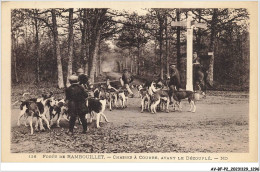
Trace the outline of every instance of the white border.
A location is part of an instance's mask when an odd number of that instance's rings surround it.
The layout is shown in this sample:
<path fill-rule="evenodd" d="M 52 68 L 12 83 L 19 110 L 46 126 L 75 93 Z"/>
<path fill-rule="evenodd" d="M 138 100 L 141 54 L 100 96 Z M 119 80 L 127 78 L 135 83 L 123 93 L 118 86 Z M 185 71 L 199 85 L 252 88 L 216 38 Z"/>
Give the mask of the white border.
<path fill-rule="evenodd" d="M 0 171 L 209 171 L 213 167 L 228 167 L 230 171 L 230 167 L 245 167 L 249 168 L 254 167 L 259 167 L 259 158 L 260 158 L 259 154 L 260 150 L 258 148 L 258 163 L 2 163 L 1 160 Z M 259 143 L 260 139 L 259 135 L 260 131 L 258 126 L 258 143 Z M 260 45 L 260 35 L 258 34 L 258 45 Z M 197 1 L 195 0 L 181 0 L 184 1 Z M 199 0 L 202 1 L 215 1 L 213 0 Z M 228 0 L 231 1 L 243 1 L 241 0 Z M 0 66 L 0 73 L 2 77 L 1 68 L 1 64 Z M 258 22 L 258 32 L 259 33 L 259 20 Z M 23 1 L 21 0 L 11 0 L 14 1 Z M 65 1 L 73 1 L 71 0 L 62 0 Z M 130 0 L 133 1 L 141 1 L 139 0 Z M 152 1 L 150 0 L 141 0 L 144 1 Z M 217 0 L 220 1 L 228 1 L 226 0 Z M 260 2 L 258 5 L 258 11 L 259 9 Z M 258 50 L 258 58 L 259 56 L 259 48 Z M 259 69 L 260 65 L 258 62 L 258 67 Z M 258 69 L 258 71 L 258 77 L 260 73 Z M 259 117 L 258 119 L 258 125 L 259 127 Z M 90 1 L 97 1 L 95 0 L 87 0 Z M 110 0 L 102 0 L 105 1 L 112 1 Z M 1 19 L 1 12 L 0 14 L 0 21 Z M 258 92 L 258 99 L 260 94 Z M 40 0 L 43 1 L 49 1 L 47 0 Z M 83 0 L 76 0 L 79 1 L 85 1 Z M 242 0 L 245 1 L 251 1 L 249 0 Z M 0 26 L 0 34 L 1 32 L 1 28 Z M 63 1 L 61 0 L 55 0 L 58 1 Z M 127 1 L 125 0 L 119 0 L 122 1 Z M 250 0 L 253 1 L 258 1 L 256 0 Z M 258 79 L 258 84 L 260 83 Z M 164 1 L 170 1 L 166 0 Z M 259 11 L 258 14 L 259 17 Z M 1 99 L 0 102 L 1 105 Z"/>

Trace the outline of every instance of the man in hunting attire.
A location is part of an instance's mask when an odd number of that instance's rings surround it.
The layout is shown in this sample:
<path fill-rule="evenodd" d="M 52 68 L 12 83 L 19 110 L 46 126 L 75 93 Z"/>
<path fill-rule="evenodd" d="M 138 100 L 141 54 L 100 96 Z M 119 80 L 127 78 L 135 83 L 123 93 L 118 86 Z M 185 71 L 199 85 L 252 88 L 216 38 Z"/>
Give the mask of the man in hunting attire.
<path fill-rule="evenodd" d="M 172 98 L 171 98 L 174 91 L 181 91 L 181 90 L 180 86 L 181 88 L 180 76 L 179 72 L 177 68 L 177 64 L 171 64 L 170 67 L 170 75 L 169 88 L 170 104 L 174 103 L 172 102 Z"/>
<path fill-rule="evenodd" d="M 83 87 L 79 85 L 78 80 L 78 76 L 74 75 L 71 75 L 69 79 L 71 86 L 67 88 L 66 89 L 65 91 L 66 101 L 68 105 L 68 113 L 70 117 L 69 126 L 69 131 L 66 133 L 72 136 L 76 118 L 78 115 L 82 123 L 83 129 L 83 133 L 86 133 L 87 129 L 87 123 L 85 118 L 85 114 L 89 113 L 88 112 L 86 105 L 86 101 L 85 100 L 88 96 L 87 91 L 86 93 Z"/>

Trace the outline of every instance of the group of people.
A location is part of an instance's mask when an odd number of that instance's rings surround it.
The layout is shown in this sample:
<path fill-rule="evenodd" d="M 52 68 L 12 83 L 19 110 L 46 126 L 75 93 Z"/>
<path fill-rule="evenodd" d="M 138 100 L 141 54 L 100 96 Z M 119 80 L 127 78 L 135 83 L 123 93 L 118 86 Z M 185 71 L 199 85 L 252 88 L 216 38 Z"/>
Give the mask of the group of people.
<path fill-rule="evenodd" d="M 79 68 L 76 73 L 76 76 L 75 74 L 70 76 L 69 79 L 70 85 L 69 87 L 65 89 L 65 99 L 67 103 L 68 107 L 68 113 L 70 117 L 69 126 L 69 132 L 68 130 L 67 134 L 72 135 L 75 124 L 75 122 L 78 115 L 80 119 L 81 120 L 83 128 L 83 133 L 87 133 L 87 123 L 85 118 L 85 114 L 87 114 L 88 110 L 86 106 L 85 101 L 88 96 L 88 91 L 93 85 L 93 84 L 89 82 L 89 78 L 85 73 L 84 75 L 84 70 L 81 68 Z M 130 98 L 131 97 L 133 97 L 133 93 L 129 86 L 129 85 L 133 80 L 133 76 L 129 73 L 127 69 L 126 68 L 123 72 L 122 77 L 119 79 L 122 86 L 123 87 L 124 87 L 128 90 Z"/>

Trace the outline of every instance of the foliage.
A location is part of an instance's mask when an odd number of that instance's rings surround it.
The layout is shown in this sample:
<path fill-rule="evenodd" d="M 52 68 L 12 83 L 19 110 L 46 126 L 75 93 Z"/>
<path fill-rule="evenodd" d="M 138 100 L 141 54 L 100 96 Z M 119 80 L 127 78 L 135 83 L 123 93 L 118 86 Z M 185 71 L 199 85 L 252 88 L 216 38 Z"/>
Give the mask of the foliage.
<path fill-rule="evenodd" d="M 121 66 L 113 71 L 123 68 L 128 68 L 135 74 L 147 75 L 155 72 L 158 76 L 161 71 L 166 72 L 166 67 L 168 63 L 177 62 L 177 27 L 171 27 L 171 22 L 176 21 L 177 17 L 176 13 L 179 9 L 145 9 L 147 14 L 140 14 L 134 12 L 110 9 L 87 9 L 81 8 L 73 10 L 73 59 L 72 67 L 73 73 L 79 67 L 86 67 L 89 75 L 91 69 L 95 69 L 94 73 L 102 74 L 101 65 L 104 61 L 113 59 L 118 62 Z M 250 57 L 249 44 L 249 15 L 246 9 L 215 9 L 206 8 L 202 9 L 180 9 L 180 21 L 185 21 L 187 16 L 187 11 L 192 11 L 194 22 L 207 23 L 207 29 L 194 28 L 194 50 L 200 55 L 206 55 L 211 50 L 211 46 L 214 45 L 213 51 L 215 56 L 214 61 L 214 82 L 217 84 L 223 84 L 232 85 L 236 84 L 247 87 L 249 84 L 249 61 Z M 54 49 L 53 26 L 51 13 L 51 9 L 13 9 L 11 15 L 12 24 L 11 28 L 12 34 L 12 83 L 31 83 L 37 81 L 37 65 L 39 68 L 40 82 L 47 82 L 45 81 L 57 82 L 57 55 Z M 68 47 L 69 39 L 69 9 L 56 9 L 58 36 L 64 81 L 66 81 L 69 55 Z M 184 27 L 180 27 L 180 53 L 181 58 L 185 58 L 186 48 L 186 31 Z M 39 36 L 39 53 L 37 53 L 36 25 Z M 97 43 L 98 34 L 100 34 L 100 38 Z M 92 63 L 95 58 L 95 67 Z M 36 63 L 39 58 L 39 64 Z M 167 56 L 168 62 L 165 61 Z M 186 69 L 182 69 L 184 73 Z"/>

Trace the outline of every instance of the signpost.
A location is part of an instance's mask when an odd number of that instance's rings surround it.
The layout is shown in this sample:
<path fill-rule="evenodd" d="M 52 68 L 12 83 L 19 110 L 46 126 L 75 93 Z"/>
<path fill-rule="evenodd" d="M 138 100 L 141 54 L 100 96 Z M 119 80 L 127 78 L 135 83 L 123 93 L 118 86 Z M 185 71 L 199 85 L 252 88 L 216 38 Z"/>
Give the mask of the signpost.
<path fill-rule="evenodd" d="M 186 27 L 187 29 L 187 42 L 186 50 L 187 58 L 186 83 L 186 90 L 193 91 L 193 28 L 197 27 L 198 28 L 204 28 L 204 30 L 207 26 L 206 24 L 202 23 L 197 23 L 193 21 L 191 12 L 188 12 L 188 17 L 186 22 L 184 21 L 172 22 L 171 25 L 173 27 Z"/>

